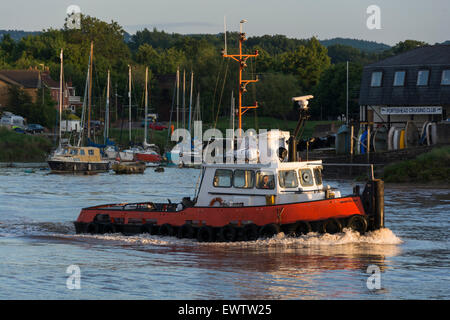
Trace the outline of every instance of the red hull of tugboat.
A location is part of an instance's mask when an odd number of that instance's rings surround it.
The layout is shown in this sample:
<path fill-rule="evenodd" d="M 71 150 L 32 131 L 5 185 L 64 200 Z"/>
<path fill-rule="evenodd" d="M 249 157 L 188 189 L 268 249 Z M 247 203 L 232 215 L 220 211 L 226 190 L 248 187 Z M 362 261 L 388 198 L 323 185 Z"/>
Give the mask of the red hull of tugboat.
<path fill-rule="evenodd" d="M 121 232 L 125 234 L 147 233 L 164 235 L 177 236 L 181 238 L 196 238 L 200 241 L 221 241 L 252 240 L 265 235 L 271 236 L 281 231 L 290 234 L 308 233 L 310 231 L 334 233 L 340 231 L 345 227 L 349 227 L 361 232 L 375 229 L 374 220 L 370 213 L 365 211 L 362 199 L 358 194 L 346 197 L 306 202 L 276 205 L 241 207 L 189 207 L 177 212 L 175 204 L 163 204 L 143 203 L 102 205 L 83 209 L 75 223 L 77 233 L 106 233 Z M 248 232 L 255 234 L 249 236 Z"/>

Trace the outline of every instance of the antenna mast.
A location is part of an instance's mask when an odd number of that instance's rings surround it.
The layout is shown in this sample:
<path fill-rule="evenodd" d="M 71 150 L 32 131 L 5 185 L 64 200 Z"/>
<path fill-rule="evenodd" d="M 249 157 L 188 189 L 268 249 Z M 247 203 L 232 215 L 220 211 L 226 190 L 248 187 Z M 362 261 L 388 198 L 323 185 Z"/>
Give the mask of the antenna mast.
<path fill-rule="evenodd" d="M 243 70 L 247 67 L 246 61 L 250 58 L 254 58 L 258 56 L 258 51 L 256 50 L 254 54 L 245 54 L 247 55 L 242 54 L 242 46 L 243 42 L 247 40 L 246 35 L 242 30 L 243 24 L 248 20 L 240 20 L 240 29 L 239 50 L 239 54 L 235 55 L 229 55 L 224 49 L 223 54 L 223 58 L 229 58 L 233 59 L 239 63 L 239 91 L 238 108 L 239 130 L 241 136 L 242 122 L 242 115 L 250 109 L 255 109 L 259 106 L 256 101 L 254 106 L 242 106 L 242 100 L 243 94 L 247 91 L 246 86 L 250 83 L 254 83 L 258 81 L 258 79 L 252 80 L 246 80 L 242 79 L 242 74 Z"/>

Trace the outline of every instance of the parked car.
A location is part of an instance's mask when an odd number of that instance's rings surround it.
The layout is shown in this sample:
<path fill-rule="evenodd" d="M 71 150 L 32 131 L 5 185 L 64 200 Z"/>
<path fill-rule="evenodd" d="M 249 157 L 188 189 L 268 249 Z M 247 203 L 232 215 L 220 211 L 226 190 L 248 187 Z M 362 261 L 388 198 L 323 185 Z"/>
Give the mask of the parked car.
<path fill-rule="evenodd" d="M 153 130 L 160 131 L 167 129 L 168 129 L 168 127 L 160 123 L 154 123 L 150 121 L 148 121 L 147 124 L 148 128 Z M 141 126 L 144 127 L 145 125 L 145 121 L 142 121 Z"/>
<path fill-rule="evenodd" d="M 12 128 L 16 133 L 20 133 L 24 134 L 26 133 L 25 130 L 20 127 L 16 126 L 12 127 Z"/>
<path fill-rule="evenodd" d="M 39 124 L 30 124 L 26 127 L 25 131 L 28 133 L 33 133 L 31 134 L 38 133 L 43 133 L 44 131 L 44 127 Z"/>

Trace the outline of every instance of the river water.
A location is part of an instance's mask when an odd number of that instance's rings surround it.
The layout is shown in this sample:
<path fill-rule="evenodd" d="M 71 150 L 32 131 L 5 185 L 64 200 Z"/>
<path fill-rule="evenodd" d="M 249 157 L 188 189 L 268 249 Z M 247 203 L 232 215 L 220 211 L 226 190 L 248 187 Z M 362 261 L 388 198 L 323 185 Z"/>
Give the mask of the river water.
<path fill-rule="evenodd" d="M 450 299 L 449 274 L 449 228 L 450 198 L 449 189 L 406 186 L 385 186 L 386 228 L 363 236 L 349 231 L 334 235 L 320 235 L 312 233 L 295 239 L 280 234 L 275 238 L 250 242 L 222 243 L 200 243 L 190 240 L 144 235 L 135 236 L 111 235 L 76 235 L 72 222 L 76 219 L 82 207 L 117 202 L 181 200 L 182 196 L 193 196 L 200 171 L 193 169 L 166 168 L 165 173 L 157 173 L 149 167 L 143 175 L 119 176 L 109 172 L 92 176 L 50 175 L 47 170 L 0 167 L 0 299 Z M 344 181 L 327 181 L 329 185 L 341 188 L 344 194 L 350 193 L 354 184 Z"/>

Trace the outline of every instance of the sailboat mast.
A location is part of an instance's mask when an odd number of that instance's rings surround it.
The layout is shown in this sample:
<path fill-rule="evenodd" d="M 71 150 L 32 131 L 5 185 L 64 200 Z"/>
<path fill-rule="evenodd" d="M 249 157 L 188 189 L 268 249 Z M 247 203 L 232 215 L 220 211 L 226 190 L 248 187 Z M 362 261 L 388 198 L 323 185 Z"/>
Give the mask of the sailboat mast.
<path fill-rule="evenodd" d="M 185 107 L 185 70 L 183 70 L 183 97 L 182 102 L 183 122 L 183 127 L 185 130 L 186 126 Z"/>
<path fill-rule="evenodd" d="M 176 127 L 178 130 L 179 126 L 179 96 L 180 78 L 180 73 L 179 68 L 177 68 L 176 79 L 177 84 L 176 85 L 177 102 L 176 103 Z"/>
<path fill-rule="evenodd" d="M 131 135 L 131 84 L 132 86 L 131 79 L 131 65 L 129 65 L 129 90 L 128 94 L 129 100 L 129 139 L 130 145 L 132 140 Z"/>
<path fill-rule="evenodd" d="M 189 113 L 189 117 L 188 122 L 189 120 L 188 126 L 188 130 L 191 135 L 191 121 L 192 107 L 193 89 L 193 78 L 194 74 L 191 70 L 190 90 L 190 98 Z"/>
<path fill-rule="evenodd" d="M 92 83 L 92 75 L 93 55 L 93 41 L 91 41 L 90 58 L 89 77 L 89 84 L 88 103 L 88 131 L 87 136 L 89 140 L 90 137 L 90 132 L 91 112 L 91 103 Z"/>
<path fill-rule="evenodd" d="M 144 127 L 145 127 L 144 132 L 144 146 L 147 142 L 147 131 L 148 126 L 147 122 L 148 106 L 148 67 L 146 67 L 145 78 L 145 102 L 144 121 L 145 124 Z"/>
<path fill-rule="evenodd" d="M 106 101 L 105 120 L 104 139 L 104 140 L 105 145 L 109 136 L 109 109 L 110 99 L 109 101 L 110 95 L 110 70 L 108 70 L 107 77 L 107 86 Z"/>
<path fill-rule="evenodd" d="M 62 132 L 61 130 L 62 116 L 63 94 L 63 49 L 61 49 L 60 56 L 60 81 L 59 100 L 59 144 L 61 147 L 61 142 Z M 66 129 L 67 131 L 67 126 Z"/>

